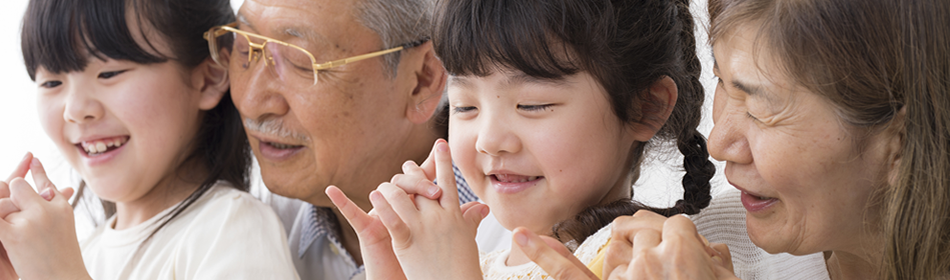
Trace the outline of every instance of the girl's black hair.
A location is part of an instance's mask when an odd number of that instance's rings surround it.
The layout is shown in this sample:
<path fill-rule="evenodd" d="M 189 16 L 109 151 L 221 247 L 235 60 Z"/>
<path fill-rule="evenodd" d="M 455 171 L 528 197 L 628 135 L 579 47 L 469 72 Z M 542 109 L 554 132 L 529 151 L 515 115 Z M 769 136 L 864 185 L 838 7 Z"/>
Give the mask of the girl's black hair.
<path fill-rule="evenodd" d="M 33 80 L 39 66 L 54 74 L 85 70 L 89 59 L 106 59 L 125 60 L 143 64 L 159 63 L 174 61 L 186 69 L 193 69 L 210 57 L 207 42 L 202 38 L 203 33 L 214 26 L 233 22 L 235 18 L 229 0 L 31 0 L 23 20 L 21 45 L 26 69 Z M 166 216 L 149 238 L 196 201 L 219 180 L 227 181 L 236 189 L 247 191 L 250 156 L 241 119 L 227 92 L 216 107 L 204 113 L 199 131 L 195 138 L 196 148 L 184 162 L 198 161 L 210 172 L 196 190 Z M 170 46 L 171 54 L 159 53 L 154 45 L 159 38 Z M 74 207 L 81 203 L 86 184 L 82 181 L 77 191 Z M 114 203 L 102 201 L 106 218 L 115 213 Z M 149 34 L 142 45 L 137 43 L 133 34 Z"/>
<path fill-rule="evenodd" d="M 642 114 L 636 109 L 639 102 L 651 102 L 644 94 L 652 84 L 666 76 L 674 80 L 678 89 L 678 97 L 670 118 L 651 142 L 674 141 L 684 158 L 686 174 L 683 178 L 684 197 L 671 208 L 664 209 L 649 207 L 628 199 L 586 209 L 573 218 L 559 223 L 553 229 L 555 236 L 564 241 L 573 239 L 580 242 L 619 216 L 632 214 L 641 209 L 648 209 L 667 216 L 683 213 L 696 214 L 711 201 L 710 181 L 716 169 L 708 157 L 705 138 L 696 130 L 701 118 L 704 90 L 699 81 L 701 66 L 695 50 L 694 23 L 687 0 L 452 0 L 439 2 L 435 15 L 433 39 L 435 49 L 450 75 L 488 76 L 497 68 L 510 68 L 541 79 L 557 79 L 583 71 L 590 73 L 606 90 L 615 115 L 625 123 L 640 121 Z M 635 151 L 634 168 L 630 171 L 636 179 L 647 142 Z"/>

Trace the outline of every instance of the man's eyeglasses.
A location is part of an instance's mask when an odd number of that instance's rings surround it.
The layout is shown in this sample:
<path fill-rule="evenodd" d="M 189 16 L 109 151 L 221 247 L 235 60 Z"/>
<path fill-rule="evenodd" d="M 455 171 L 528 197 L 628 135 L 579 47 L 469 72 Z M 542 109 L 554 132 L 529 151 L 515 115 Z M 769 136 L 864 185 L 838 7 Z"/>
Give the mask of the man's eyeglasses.
<path fill-rule="evenodd" d="M 213 27 L 204 33 L 204 38 L 208 41 L 211 56 L 215 62 L 234 71 L 230 66 L 233 62 L 241 67 L 236 69 L 248 69 L 252 62 L 263 58 L 265 64 L 274 66 L 276 73 L 281 80 L 288 83 L 316 85 L 318 78 L 318 71 L 327 69 L 370 58 L 376 57 L 421 45 L 429 39 L 427 38 L 383 50 L 333 61 L 318 63 L 310 52 L 298 46 L 278 40 L 233 28 L 238 24 L 234 23 Z"/>

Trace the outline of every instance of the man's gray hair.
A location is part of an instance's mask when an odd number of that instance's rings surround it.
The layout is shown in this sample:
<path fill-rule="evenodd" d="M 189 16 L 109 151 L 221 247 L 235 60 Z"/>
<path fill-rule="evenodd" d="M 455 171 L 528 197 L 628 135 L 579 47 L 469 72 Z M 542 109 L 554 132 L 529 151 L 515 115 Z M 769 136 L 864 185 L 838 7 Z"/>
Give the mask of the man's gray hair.
<path fill-rule="evenodd" d="M 358 17 L 363 25 L 377 33 L 381 40 L 384 48 L 390 48 L 429 37 L 431 32 L 432 11 L 436 0 L 363 0 L 357 9 Z M 387 71 L 395 78 L 400 58 L 400 51 L 383 56 Z"/>

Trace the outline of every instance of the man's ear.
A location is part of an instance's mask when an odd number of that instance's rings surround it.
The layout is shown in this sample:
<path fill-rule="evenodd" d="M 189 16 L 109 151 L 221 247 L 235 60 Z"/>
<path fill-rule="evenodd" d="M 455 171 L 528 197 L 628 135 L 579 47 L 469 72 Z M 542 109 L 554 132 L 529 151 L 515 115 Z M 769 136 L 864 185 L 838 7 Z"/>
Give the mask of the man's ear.
<path fill-rule="evenodd" d="M 656 134 L 669 118 L 675 106 L 678 95 L 677 87 L 673 79 L 667 76 L 664 76 L 655 82 L 647 89 L 645 93 L 635 100 L 634 106 L 639 109 L 639 118 L 632 123 L 632 132 L 635 140 L 642 142 L 647 142 Z"/>
<path fill-rule="evenodd" d="M 215 62 L 210 57 L 206 59 L 193 70 L 192 75 L 193 84 L 200 92 L 199 108 L 202 110 L 210 110 L 217 106 L 221 99 L 228 90 L 230 86 L 227 68 L 220 65 Z"/>
<path fill-rule="evenodd" d="M 413 55 L 422 55 L 422 60 L 414 65 L 409 73 L 413 75 L 415 86 L 412 90 L 406 110 L 406 116 L 412 122 L 418 124 L 424 123 L 430 120 L 437 108 L 445 87 L 447 74 L 441 62 L 435 55 L 431 40 L 413 49 L 419 53 Z"/>

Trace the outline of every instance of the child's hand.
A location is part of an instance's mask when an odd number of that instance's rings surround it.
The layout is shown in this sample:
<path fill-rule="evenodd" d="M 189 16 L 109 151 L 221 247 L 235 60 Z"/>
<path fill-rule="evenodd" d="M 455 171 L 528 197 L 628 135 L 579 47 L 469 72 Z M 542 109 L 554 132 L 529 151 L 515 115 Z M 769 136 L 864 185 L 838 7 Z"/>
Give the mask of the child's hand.
<path fill-rule="evenodd" d="M 336 186 L 329 186 L 326 190 L 327 195 L 357 233 L 360 245 L 360 249 L 366 272 L 366 279 L 406 279 L 392 248 L 391 238 L 385 227 L 373 211 L 368 214 L 361 209 L 354 203 Z"/>
<path fill-rule="evenodd" d="M 357 233 L 365 266 L 367 279 L 406 279 L 393 251 L 390 235 L 373 210 L 367 214 L 354 203 L 336 186 L 329 186 L 326 190 L 327 195 Z M 404 191 L 411 195 L 420 195 L 430 199 L 438 199 L 441 195 L 441 189 L 432 182 L 436 178 L 434 164 L 428 159 L 421 168 L 411 161 L 404 162 L 402 169 L 404 173 L 417 175 L 413 176 L 395 175 L 392 180 L 403 179 L 401 185 L 405 186 Z"/>
<path fill-rule="evenodd" d="M 9 182 L 10 182 L 17 178 L 21 178 L 25 176 L 29 170 L 30 163 L 32 160 L 32 153 L 27 153 L 10 176 L 5 180 L 0 182 L 0 219 L 5 218 L 8 214 L 19 210 L 12 202 L 9 198 L 10 196 Z M 2 242 L 0 242 L 0 280 L 14 280 L 19 279 L 14 269 Z"/>
<path fill-rule="evenodd" d="M 453 170 L 447 143 L 441 139 L 436 142 L 433 152 L 427 162 L 434 162 L 434 169 L 442 194 L 438 201 L 408 194 L 402 187 L 411 187 L 416 184 L 407 182 L 418 182 L 427 176 L 424 168 L 413 167 L 404 174 L 394 177 L 393 183 L 385 183 L 370 194 L 370 200 L 374 206 L 374 210 L 392 237 L 392 246 L 408 279 L 481 279 L 475 235 L 478 224 L 488 213 L 488 207 L 479 203 L 468 203 L 460 208 Z"/>
<path fill-rule="evenodd" d="M 7 186 L 9 190 L 9 198 L 0 199 L 0 204 L 12 204 L 17 210 L 4 214 L 0 220 L 0 241 L 4 246 L 10 262 L 18 275 L 26 279 L 90 279 L 85 269 L 76 236 L 72 210 L 68 202 L 68 195 L 59 192 L 49 180 L 39 160 L 32 159 L 29 167 L 32 171 L 33 180 L 42 191 L 38 195 L 24 179 L 18 178 L 11 180 Z"/>

